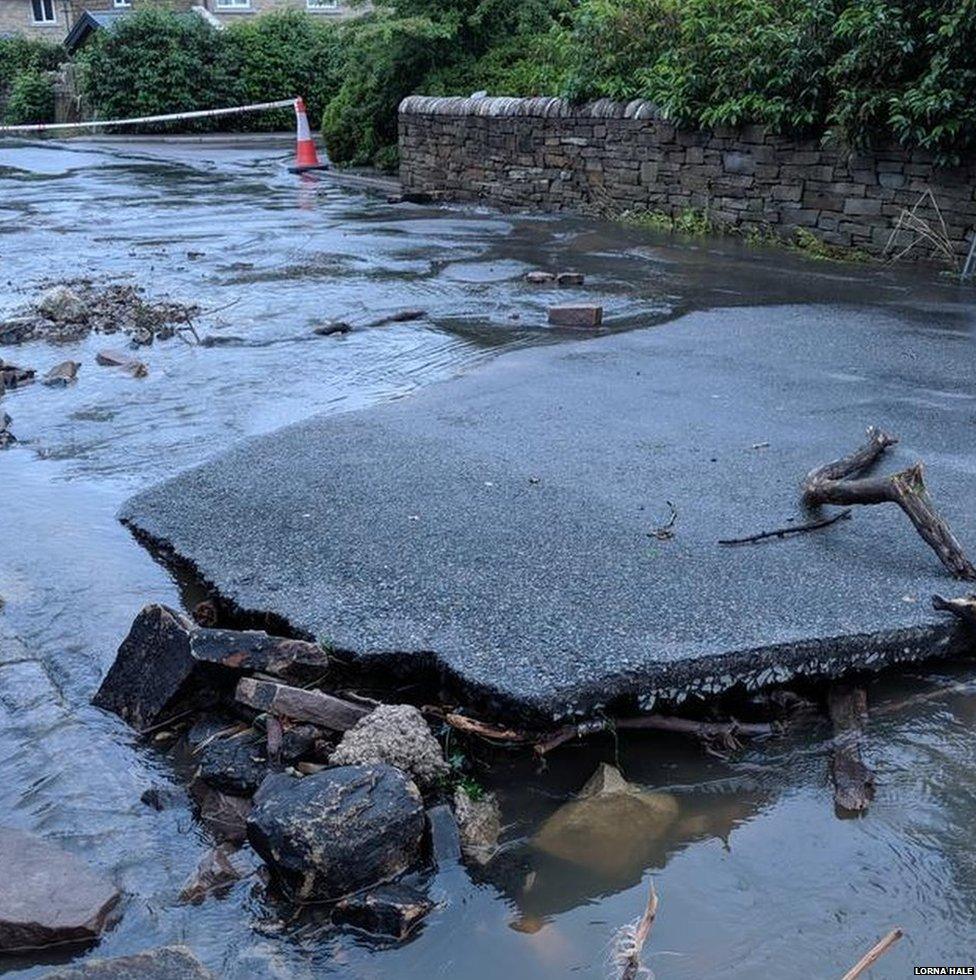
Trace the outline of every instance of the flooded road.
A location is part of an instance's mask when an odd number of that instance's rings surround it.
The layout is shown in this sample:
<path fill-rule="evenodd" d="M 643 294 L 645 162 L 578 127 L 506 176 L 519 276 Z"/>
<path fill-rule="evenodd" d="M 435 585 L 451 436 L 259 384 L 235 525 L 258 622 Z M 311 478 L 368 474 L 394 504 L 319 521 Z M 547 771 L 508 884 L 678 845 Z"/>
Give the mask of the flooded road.
<path fill-rule="evenodd" d="M 139 351 L 150 376 L 138 380 L 95 365 L 94 352 L 119 340 L 95 336 L 55 347 L 41 342 L 0 348 L 0 358 L 44 371 L 68 356 L 83 363 L 77 385 L 62 390 L 33 385 L 6 393 L 2 405 L 20 442 L 0 455 L 3 483 L 0 635 L 21 638 L 0 653 L 0 821 L 54 838 L 108 874 L 125 892 L 124 915 L 96 949 L 99 956 L 121 955 L 168 943 L 186 943 L 219 976 L 229 978 L 606 978 L 615 929 L 640 915 L 652 875 L 662 903 L 644 959 L 660 978 L 838 977 L 892 926 L 907 932 L 873 975 L 909 977 L 913 965 L 972 964 L 976 958 L 976 668 L 952 663 L 879 678 L 868 689 L 873 715 L 866 756 L 878 775 L 878 798 L 860 821 L 836 818 L 827 777 L 828 729 L 816 723 L 720 760 L 675 737 L 634 735 L 564 747 L 541 772 L 525 758 L 496 757 L 477 774 L 501 799 L 507 850 L 480 873 L 451 872 L 430 884 L 441 905 L 409 943 L 394 949 L 282 918 L 247 881 L 196 908 L 178 905 L 179 890 L 210 843 L 185 803 L 157 812 L 139 801 L 146 788 L 176 781 L 165 756 L 135 739 L 125 724 L 87 704 L 136 612 L 149 601 L 180 605 L 182 586 L 115 521 L 117 507 L 133 492 L 209 457 L 240 439 L 319 412 L 344 412 L 408 394 L 519 346 L 578 338 L 545 326 L 546 306 L 582 295 L 605 303 L 608 330 L 653 326 L 693 308 L 784 303 L 879 304 L 970 344 L 976 334 L 972 294 L 918 273 L 829 265 L 731 243 L 672 242 L 574 218 L 508 216 L 486 211 L 390 205 L 381 197 L 286 173 L 287 151 L 252 144 L 0 144 L 0 316 L 35 297 L 44 282 L 80 277 L 141 285 L 150 293 L 217 311 L 197 320 L 198 331 L 224 340 L 204 348 L 173 339 Z M 604 812 L 582 851 L 551 846 L 540 831 L 602 762 L 618 764 L 629 781 L 669 798 L 666 818 L 638 830 Z M 521 276 L 532 267 L 584 270 L 586 291 L 529 286 Z M 429 312 L 422 320 L 368 328 L 368 322 L 408 306 Z M 43 976 L 48 959 L 4 961 L 11 976 Z M 344 337 L 315 337 L 314 327 L 336 318 L 360 327 Z M 896 703 L 921 692 L 934 695 L 900 710 Z"/>

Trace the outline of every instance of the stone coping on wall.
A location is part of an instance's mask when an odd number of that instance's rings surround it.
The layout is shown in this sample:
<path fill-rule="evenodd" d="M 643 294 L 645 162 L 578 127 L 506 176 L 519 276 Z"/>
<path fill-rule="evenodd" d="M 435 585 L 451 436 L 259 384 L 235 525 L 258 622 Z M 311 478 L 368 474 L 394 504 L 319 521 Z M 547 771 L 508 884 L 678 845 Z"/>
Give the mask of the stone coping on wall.
<path fill-rule="evenodd" d="M 406 98 L 400 103 L 399 114 L 406 115 L 484 116 L 488 117 L 589 118 L 663 119 L 655 103 L 640 99 L 622 102 L 606 98 L 579 104 L 557 97 L 504 97 L 500 96 L 442 97 L 414 95 Z"/>

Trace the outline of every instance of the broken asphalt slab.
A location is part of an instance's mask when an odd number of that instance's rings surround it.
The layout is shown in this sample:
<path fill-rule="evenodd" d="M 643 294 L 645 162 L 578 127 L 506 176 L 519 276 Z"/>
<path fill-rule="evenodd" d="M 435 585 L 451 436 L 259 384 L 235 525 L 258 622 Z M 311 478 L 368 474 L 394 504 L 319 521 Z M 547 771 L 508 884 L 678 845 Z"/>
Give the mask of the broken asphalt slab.
<path fill-rule="evenodd" d="M 930 608 L 931 593 L 962 594 L 896 506 L 865 507 L 825 530 L 738 548 L 717 541 L 805 520 L 798 485 L 809 469 L 853 450 L 869 424 L 882 425 L 902 440 L 879 464 L 892 470 L 924 458 L 935 503 L 970 553 L 976 553 L 976 384 L 976 319 L 954 308 L 898 316 L 877 308 L 801 307 L 731 308 L 694 313 L 660 327 L 503 354 L 487 366 L 399 401 L 344 415 L 320 416 L 245 443 L 128 501 L 121 516 L 131 527 L 186 563 L 242 609 L 276 613 L 298 631 L 348 653 L 360 663 L 415 676 L 436 669 L 458 701 L 497 716 L 542 720 L 591 714 L 615 700 L 679 699 L 691 690 L 714 694 L 738 682 L 753 685 L 959 651 L 966 641 L 958 628 Z M 652 535 L 670 517 L 669 501 L 678 512 L 669 540 Z"/>

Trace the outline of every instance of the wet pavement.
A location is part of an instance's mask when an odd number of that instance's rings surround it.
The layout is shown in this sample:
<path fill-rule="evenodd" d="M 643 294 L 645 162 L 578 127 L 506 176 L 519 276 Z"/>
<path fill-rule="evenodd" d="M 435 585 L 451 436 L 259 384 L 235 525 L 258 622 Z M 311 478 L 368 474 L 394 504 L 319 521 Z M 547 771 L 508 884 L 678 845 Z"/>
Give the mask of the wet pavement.
<path fill-rule="evenodd" d="M 532 266 L 582 268 L 609 309 L 611 331 L 666 323 L 678 314 L 704 308 L 794 303 L 869 305 L 916 319 L 949 344 L 968 343 L 971 294 L 921 276 L 819 264 L 729 243 L 670 242 L 581 220 L 405 206 L 285 173 L 287 151 L 139 145 L 133 155 L 115 146 L 0 144 L 0 313 L 32 298 L 43 281 L 79 275 L 136 282 L 155 294 L 223 310 L 197 322 L 201 332 L 244 338 L 244 345 L 197 348 L 174 339 L 141 352 L 150 376 L 138 381 L 94 365 L 94 352 L 115 342 L 96 337 L 54 349 L 39 342 L 0 350 L 0 358 L 44 370 L 69 356 L 84 363 L 76 386 L 61 390 L 35 385 L 7 393 L 2 404 L 21 443 L 0 454 L 4 485 L 0 593 L 6 601 L 0 646 L 0 808 L 3 822 L 49 836 L 107 873 L 126 893 L 122 919 L 96 949 L 99 956 L 119 955 L 166 943 L 185 943 L 222 977 L 604 977 L 615 928 L 640 914 L 653 873 L 662 904 L 645 957 L 659 977 L 837 976 L 895 924 L 907 931 L 878 976 L 909 976 L 913 964 L 972 963 L 976 906 L 973 817 L 976 800 L 976 671 L 963 661 L 879 678 L 868 691 L 873 707 L 946 685 L 945 691 L 913 707 L 876 714 L 866 752 L 878 775 L 878 797 L 864 820 L 837 820 L 826 779 L 827 730 L 817 726 L 752 746 L 728 761 L 707 758 L 693 745 L 658 735 L 567 746 L 540 773 L 527 761 L 503 758 L 477 774 L 500 794 L 510 854 L 477 879 L 461 873 L 432 883 L 442 905 L 407 945 L 394 950 L 280 918 L 245 880 L 226 897 L 193 908 L 177 905 L 178 892 L 209 842 L 185 805 L 157 812 L 138 802 L 145 788 L 173 778 L 166 757 L 136 740 L 124 725 L 87 705 L 136 611 L 149 600 L 179 605 L 194 593 L 138 545 L 114 517 L 125 498 L 248 437 L 318 413 L 348 411 L 390 401 L 479 366 L 507 348 L 576 340 L 544 326 L 547 295 L 522 284 L 521 272 Z M 619 763 L 629 781 L 675 796 L 678 814 L 652 843 L 604 866 L 552 857 L 528 843 L 538 827 L 580 788 L 600 760 Z M 358 330 L 342 338 L 314 337 L 311 329 L 330 318 L 364 322 L 402 307 L 426 307 L 427 320 Z M 4 963 L 11 976 L 42 977 L 44 965 L 24 960 Z"/>

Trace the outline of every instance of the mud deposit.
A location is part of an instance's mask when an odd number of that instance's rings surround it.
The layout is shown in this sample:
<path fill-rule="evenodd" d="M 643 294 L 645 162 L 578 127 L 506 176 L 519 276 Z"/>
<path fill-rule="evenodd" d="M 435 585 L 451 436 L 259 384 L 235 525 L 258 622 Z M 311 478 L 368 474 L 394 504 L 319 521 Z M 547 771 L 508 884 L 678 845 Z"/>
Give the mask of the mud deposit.
<path fill-rule="evenodd" d="M 6 392 L 0 405 L 19 441 L 1 453 L 0 650 L 0 822 L 48 837 L 104 873 L 124 892 L 120 920 L 91 954 L 102 958 L 183 943 L 223 978 L 603 978 L 615 929 L 641 914 L 652 874 L 662 903 L 644 959 L 660 978 L 839 977 L 887 930 L 899 925 L 907 935 L 885 958 L 877 976 L 908 977 L 914 964 L 971 964 L 976 913 L 976 669 L 962 661 L 872 679 L 867 696 L 874 711 L 864 752 L 878 776 L 877 797 L 862 820 L 837 820 L 827 777 L 829 728 L 815 724 L 717 760 L 679 738 L 654 733 L 568 744 L 541 770 L 523 757 L 474 758 L 473 773 L 501 798 L 505 851 L 483 871 L 451 870 L 430 883 L 439 906 L 406 944 L 391 948 L 284 916 L 245 880 L 197 906 L 179 905 L 178 894 L 210 843 L 182 797 L 158 812 L 139 801 L 146 789 L 175 782 L 167 757 L 88 703 L 136 612 L 148 601 L 187 606 L 201 597 L 194 584 L 171 577 L 115 519 L 128 496 L 250 436 L 320 412 L 341 412 L 389 400 L 466 370 L 510 347 L 578 338 L 545 326 L 555 288 L 529 286 L 521 278 L 529 268 L 580 269 L 587 275 L 586 299 L 605 303 L 607 331 L 661 324 L 690 309 L 787 303 L 865 303 L 915 318 L 951 349 L 974 342 L 971 294 L 903 275 L 824 265 L 726 243 L 669 242 L 580 221 L 403 205 L 285 173 L 287 150 L 139 144 L 133 153 L 112 144 L 0 144 L 0 318 L 34 299 L 42 284 L 60 276 L 143 286 L 152 296 L 220 311 L 196 324 L 201 333 L 226 339 L 202 346 L 171 338 L 138 348 L 149 374 L 139 379 L 95 364 L 100 336 L 0 347 L 4 361 L 44 372 L 69 358 L 82 364 L 76 382 L 60 388 L 31 383 Z M 601 762 L 613 762 L 647 798 L 638 840 L 613 806 L 564 808 Z M 4 960 L 9 977 L 42 977 L 56 960 Z M 366 326 L 405 307 L 427 310 L 423 319 Z M 317 336 L 315 328 L 336 319 L 354 326 L 347 335 Z M 896 703 L 926 690 L 934 696 L 902 709 Z M 583 297 L 562 287 L 559 302 Z"/>

